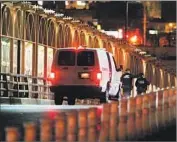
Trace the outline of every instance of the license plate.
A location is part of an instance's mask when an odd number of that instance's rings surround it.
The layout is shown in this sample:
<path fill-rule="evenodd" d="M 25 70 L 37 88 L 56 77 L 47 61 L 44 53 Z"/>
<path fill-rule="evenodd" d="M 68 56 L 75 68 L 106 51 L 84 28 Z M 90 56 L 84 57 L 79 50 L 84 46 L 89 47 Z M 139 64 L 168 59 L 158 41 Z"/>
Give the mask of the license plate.
<path fill-rule="evenodd" d="M 79 77 L 82 79 L 89 79 L 90 77 L 90 73 L 79 73 Z"/>

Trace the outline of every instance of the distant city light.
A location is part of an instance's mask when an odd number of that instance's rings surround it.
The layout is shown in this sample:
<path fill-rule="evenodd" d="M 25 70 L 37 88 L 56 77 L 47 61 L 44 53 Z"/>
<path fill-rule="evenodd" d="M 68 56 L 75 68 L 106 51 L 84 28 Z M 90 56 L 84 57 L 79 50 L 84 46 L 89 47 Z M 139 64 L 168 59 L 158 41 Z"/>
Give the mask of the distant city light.
<path fill-rule="evenodd" d="M 65 15 L 62 13 L 56 13 L 55 16 L 58 17 L 63 17 Z"/>
<path fill-rule="evenodd" d="M 169 26 L 172 27 L 173 25 L 173 23 L 169 23 Z"/>
<path fill-rule="evenodd" d="M 43 1 L 38 1 L 38 5 L 42 6 L 43 5 Z"/>
<path fill-rule="evenodd" d="M 80 6 L 85 6 L 87 4 L 85 2 L 81 1 L 77 1 L 77 5 Z"/>
<path fill-rule="evenodd" d="M 51 10 L 48 9 L 44 9 L 45 14 L 46 13 L 51 14 L 55 13 L 55 11 L 50 9 Z"/>
<path fill-rule="evenodd" d="M 118 35 L 118 31 L 104 31 L 102 32 L 110 36 L 114 36 L 116 38 L 120 37 Z"/>
<path fill-rule="evenodd" d="M 65 1 L 65 5 L 69 6 L 67 5 L 69 5 L 68 1 Z"/>
<path fill-rule="evenodd" d="M 97 30 L 101 30 L 101 25 L 97 25 Z"/>
<path fill-rule="evenodd" d="M 123 30 L 122 29 L 118 29 L 118 32 L 123 32 Z"/>
<path fill-rule="evenodd" d="M 149 34 L 158 34 L 158 31 L 156 30 L 149 30 Z"/>
<path fill-rule="evenodd" d="M 122 29 L 118 29 L 118 38 L 121 39 L 123 38 L 123 30 Z"/>
<path fill-rule="evenodd" d="M 130 39 L 132 43 L 138 42 L 137 41 L 137 36 L 136 35 L 132 37 L 130 38 L 132 39 Z"/>

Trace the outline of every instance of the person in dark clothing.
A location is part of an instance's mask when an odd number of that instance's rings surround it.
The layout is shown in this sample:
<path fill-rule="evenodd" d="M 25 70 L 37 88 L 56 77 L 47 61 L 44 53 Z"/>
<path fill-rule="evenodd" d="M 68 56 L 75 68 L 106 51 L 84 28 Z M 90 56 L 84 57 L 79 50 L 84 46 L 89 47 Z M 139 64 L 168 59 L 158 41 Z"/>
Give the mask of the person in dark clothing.
<path fill-rule="evenodd" d="M 147 86 L 150 85 L 149 80 L 148 82 L 146 78 L 145 78 L 143 73 L 140 73 L 138 79 L 136 80 L 135 85 L 137 88 L 137 93 L 138 95 L 142 93 L 146 93 L 147 89 Z"/>
<path fill-rule="evenodd" d="M 133 89 L 132 81 L 134 77 L 130 72 L 130 69 L 126 69 L 125 73 L 121 76 L 121 80 L 122 84 L 123 94 L 124 98 L 128 98 L 131 94 L 131 90 Z"/>

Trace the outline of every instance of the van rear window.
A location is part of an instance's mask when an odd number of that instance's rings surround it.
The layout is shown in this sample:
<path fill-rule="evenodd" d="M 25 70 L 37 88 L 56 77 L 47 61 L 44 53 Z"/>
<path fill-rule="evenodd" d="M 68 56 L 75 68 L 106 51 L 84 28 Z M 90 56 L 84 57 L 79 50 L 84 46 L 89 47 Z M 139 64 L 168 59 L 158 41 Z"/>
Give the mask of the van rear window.
<path fill-rule="evenodd" d="M 75 64 L 75 52 L 73 51 L 60 51 L 59 53 L 58 60 L 58 64 L 61 66 L 74 66 Z"/>
<path fill-rule="evenodd" d="M 80 51 L 79 53 L 78 51 L 77 60 L 77 65 L 80 66 L 94 66 L 95 62 L 94 56 L 94 52 L 92 51 Z"/>

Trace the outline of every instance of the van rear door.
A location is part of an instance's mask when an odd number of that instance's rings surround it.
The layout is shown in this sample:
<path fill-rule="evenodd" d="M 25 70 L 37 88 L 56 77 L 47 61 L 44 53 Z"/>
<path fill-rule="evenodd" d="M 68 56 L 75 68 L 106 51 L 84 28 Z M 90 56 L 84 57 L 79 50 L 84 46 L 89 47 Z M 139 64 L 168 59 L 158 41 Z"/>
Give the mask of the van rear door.
<path fill-rule="evenodd" d="M 57 67 L 56 71 L 58 75 L 57 80 L 58 83 L 56 84 L 63 85 L 72 85 L 74 84 L 77 77 L 77 75 L 75 71 L 76 69 L 75 63 L 76 59 L 76 53 L 74 49 L 73 50 L 71 49 L 68 49 L 64 50 L 59 50 L 59 52 L 56 61 L 57 59 Z"/>
<path fill-rule="evenodd" d="M 77 67 L 76 68 L 77 74 L 77 78 L 75 83 L 78 85 L 94 85 L 96 84 L 94 75 L 96 74 L 96 67 L 98 63 L 97 62 L 98 59 L 97 58 L 95 55 L 96 55 L 96 52 L 93 50 L 86 50 L 82 49 L 77 51 L 77 58 L 76 63 Z"/>

